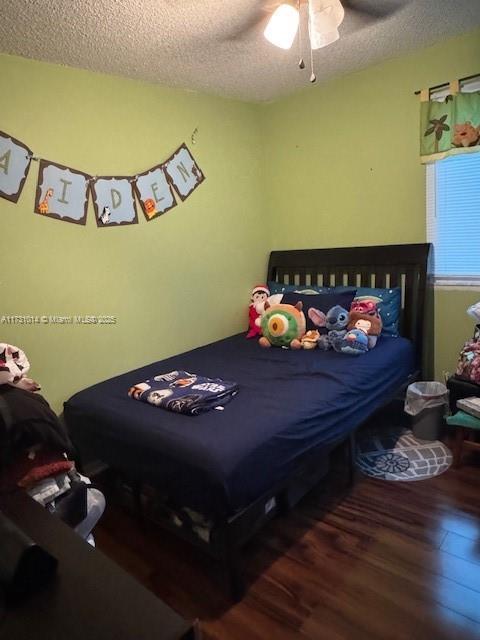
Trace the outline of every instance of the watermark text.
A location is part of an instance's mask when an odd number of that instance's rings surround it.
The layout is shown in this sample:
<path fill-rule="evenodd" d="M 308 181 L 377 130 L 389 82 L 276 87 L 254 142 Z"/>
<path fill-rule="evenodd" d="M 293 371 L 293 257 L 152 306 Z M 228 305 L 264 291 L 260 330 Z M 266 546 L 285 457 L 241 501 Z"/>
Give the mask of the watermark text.
<path fill-rule="evenodd" d="M 21 314 L 17 315 L 0 315 L 0 325 L 89 325 L 112 325 L 117 324 L 117 317 L 112 315 L 40 315 Z"/>

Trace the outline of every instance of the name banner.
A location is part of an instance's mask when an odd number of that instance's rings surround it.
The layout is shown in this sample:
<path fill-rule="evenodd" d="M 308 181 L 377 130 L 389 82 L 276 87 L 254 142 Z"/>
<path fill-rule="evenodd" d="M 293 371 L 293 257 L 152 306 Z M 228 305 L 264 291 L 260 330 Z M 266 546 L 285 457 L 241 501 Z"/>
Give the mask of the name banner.
<path fill-rule="evenodd" d="M 136 196 L 147 221 L 151 221 L 177 206 L 177 198 L 184 202 L 206 178 L 184 142 L 167 160 L 145 171 L 133 176 L 94 176 L 49 160 L 36 158 L 30 149 L 22 142 L 0 131 L 0 197 L 17 204 L 25 183 L 32 160 L 39 160 L 39 167 L 34 207 L 35 214 L 81 225 L 86 225 L 89 196 L 91 195 L 97 227 L 114 227 L 138 223 Z"/>
<path fill-rule="evenodd" d="M 19 198 L 29 171 L 32 154 L 31 150 L 20 141 L 0 131 L 0 196 L 12 202 L 16 203 Z"/>

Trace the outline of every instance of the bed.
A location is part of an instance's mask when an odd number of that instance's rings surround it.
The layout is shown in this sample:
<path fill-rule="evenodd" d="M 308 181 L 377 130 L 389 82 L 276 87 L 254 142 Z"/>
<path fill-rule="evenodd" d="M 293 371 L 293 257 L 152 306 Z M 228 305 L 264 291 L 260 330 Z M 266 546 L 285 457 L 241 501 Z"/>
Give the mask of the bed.
<path fill-rule="evenodd" d="M 203 515 L 212 525 L 207 539 L 201 539 L 184 527 L 170 527 L 221 561 L 236 600 L 244 593 L 239 560 L 240 549 L 261 526 L 279 512 L 291 507 L 326 474 L 331 451 L 346 442 L 353 466 L 354 431 L 409 382 L 421 375 L 427 366 L 423 337 L 426 331 L 429 249 L 427 244 L 332 249 L 277 251 L 270 254 L 267 278 L 284 284 L 402 287 L 401 337 L 381 337 L 375 349 L 359 357 L 329 352 L 262 349 L 255 340 L 246 340 L 243 333 L 115 377 L 78 393 L 65 404 L 65 418 L 72 437 L 80 452 L 87 451 L 130 477 L 138 495 L 143 484 L 159 488 L 172 504 L 184 505 Z M 133 400 L 126 395 L 129 387 L 147 378 L 176 369 L 239 382 L 241 392 L 221 411 L 213 411 L 194 417 L 175 414 Z"/>

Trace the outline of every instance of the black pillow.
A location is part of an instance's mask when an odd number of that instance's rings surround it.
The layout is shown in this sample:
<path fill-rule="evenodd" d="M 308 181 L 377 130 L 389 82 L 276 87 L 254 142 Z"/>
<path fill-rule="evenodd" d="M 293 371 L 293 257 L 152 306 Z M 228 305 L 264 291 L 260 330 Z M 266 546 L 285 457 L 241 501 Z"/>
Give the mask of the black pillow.
<path fill-rule="evenodd" d="M 316 329 L 322 334 L 328 333 L 327 327 L 319 327 L 315 325 L 309 317 L 308 311 L 311 307 L 322 312 L 326 315 L 329 310 L 337 305 L 343 308 L 348 312 L 351 304 L 356 294 L 356 289 L 352 289 L 338 293 L 322 293 L 314 295 L 292 293 L 294 292 L 288 292 L 283 295 L 282 303 L 294 305 L 300 300 L 303 305 L 303 310 L 306 320 L 306 326 L 307 330 Z"/>

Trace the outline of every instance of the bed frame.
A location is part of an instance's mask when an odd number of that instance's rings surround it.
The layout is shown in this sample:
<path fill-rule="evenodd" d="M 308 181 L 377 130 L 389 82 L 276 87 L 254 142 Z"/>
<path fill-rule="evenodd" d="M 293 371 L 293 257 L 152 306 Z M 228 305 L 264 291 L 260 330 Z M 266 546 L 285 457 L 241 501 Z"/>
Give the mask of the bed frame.
<path fill-rule="evenodd" d="M 428 336 L 433 339 L 430 316 L 427 309 L 431 301 L 430 260 L 430 244 L 409 244 L 327 249 L 272 251 L 268 265 L 267 280 L 288 284 L 311 285 L 340 285 L 388 287 L 402 287 L 402 309 L 400 323 L 400 333 L 414 343 L 417 371 L 402 385 L 402 389 L 413 380 L 430 372 L 429 356 L 424 337 Z M 164 522 L 160 523 L 179 536 L 200 547 L 220 562 L 233 600 L 238 601 L 244 596 L 245 588 L 240 558 L 242 548 L 264 524 L 280 513 L 284 513 L 295 504 L 327 474 L 330 453 L 340 445 L 345 445 L 348 456 L 349 481 L 353 482 L 355 448 L 354 431 L 349 437 L 333 444 L 327 451 L 323 449 L 301 469 L 296 469 L 294 474 L 231 517 L 215 525 L 208 545 L 189 531 Z M 141 518 L 142 510 L 141 481 L 134 485 L 134 498 Z M 386 404 L 395 396 L 384 399 Z"/>
<path fill-rule="evenodd" d="M 430 274 L 432 270 L 431 244 L 409 244 L 405 245 L 387 245 L 347 248 L 280 251 L 272 251 L 268 266 L 268 280 L 289 284 L 329 286 L 379 287 L 383 288 L 401 287 L 402 295 L 402 306 L 400 322 L 400 333 L 411 340 L 415 346 L 416 362 L 420 375 L 430 371 L 429 354 L 431 350 L 423 337 L 431 335 L 428 324 L 430 320 L 429 310 L 432 300 L 432 291 Z"/>

